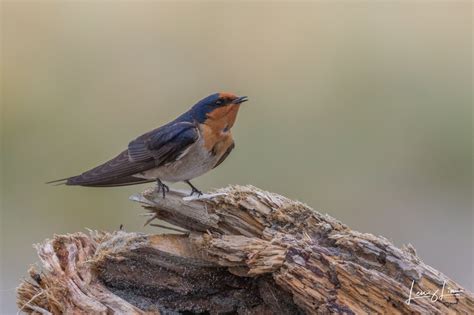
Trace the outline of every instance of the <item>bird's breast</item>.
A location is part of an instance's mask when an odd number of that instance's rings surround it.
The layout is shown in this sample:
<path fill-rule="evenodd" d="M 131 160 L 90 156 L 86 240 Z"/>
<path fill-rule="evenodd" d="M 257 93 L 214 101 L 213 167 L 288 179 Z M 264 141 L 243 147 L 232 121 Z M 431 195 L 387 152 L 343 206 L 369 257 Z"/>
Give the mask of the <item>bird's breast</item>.
<path fill-rule="evenodd" d="M 176 161 L 171 162 L 161 166 L 136 175 L 138 177 L 150 179 L 160 178 L 162 180 L 172 182 L 190 180 L 204 174 L 214 168 L 215 166 L 222 156 L 233 143 L 232 136 L 230 133 L 224 133 L 220 135 L 216 135 L 211 138 L 206 138 L 202 128 L 200 128 L 200 135 L 197 141 L 186 149 L 179 157 Z"/>
<path fill-rule="evenodd" d="M 232 135 L 230 131 L 230 127 L 227 126 L 225 122 L 221 121 L 205 124 L 201 124 L 199 128 L 201 136 L 204 141 L 203 144 L 206 149 L 211 152 L 215 154 L 219 154 L 225 152 L 228 146 L 230 146 L 233 141 Z"/>

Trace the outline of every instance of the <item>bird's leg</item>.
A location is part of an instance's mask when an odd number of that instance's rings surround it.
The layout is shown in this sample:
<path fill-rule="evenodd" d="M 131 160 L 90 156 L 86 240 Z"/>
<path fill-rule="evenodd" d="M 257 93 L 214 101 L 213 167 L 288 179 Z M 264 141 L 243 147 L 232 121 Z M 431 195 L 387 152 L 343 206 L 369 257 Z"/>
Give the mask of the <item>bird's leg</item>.
<path fill-rule="evenodd" d="M 200 196 L 204 194 L 198 189 L 188 180 L 185 181 L 192 189 L 190 196 L 191 196 L 195 193 L 197 193 L 199 197 Z"/>
<path fill-rule="evenodd" d="M 157 179 L 157 192 L 159 193 L 161 189 L 163 197 L 164 199 L 165 197 L 166 193 L 170 191 L 169 187 L 165 184 L 158 178 Z"/>

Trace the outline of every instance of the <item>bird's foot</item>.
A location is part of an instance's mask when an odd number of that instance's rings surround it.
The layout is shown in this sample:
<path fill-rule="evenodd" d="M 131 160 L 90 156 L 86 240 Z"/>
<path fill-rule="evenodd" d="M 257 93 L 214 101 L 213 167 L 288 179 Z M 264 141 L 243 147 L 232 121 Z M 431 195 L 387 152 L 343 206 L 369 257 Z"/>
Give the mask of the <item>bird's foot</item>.
<path fill-rule="evenodd" d="M 157 193 L 162 192 L 163 198 L 165 198 L 167 192 L 168 193 L 170 191 L 169 186 L 168 186 L 165 184 L 159 179 L 157 179 L 157 187 L 156 189 Z"/>
<path fill-rule="evenodd" d="M 185 181 L 191 188 L 192 189 L 190 195 L 191 196 L 192 196 L 196 193 L 198 196 L 198 197 L 204 194 L 198 189 L 189 181 Z"/>
<path fill-rule="evenodd" d="M 198 196 L 199 197 L 204 194 L 199 190 L 195 188 L 192 188 L 192 190 L 190 194 L 190 196 L 192 196 L 196 193 Z"/>

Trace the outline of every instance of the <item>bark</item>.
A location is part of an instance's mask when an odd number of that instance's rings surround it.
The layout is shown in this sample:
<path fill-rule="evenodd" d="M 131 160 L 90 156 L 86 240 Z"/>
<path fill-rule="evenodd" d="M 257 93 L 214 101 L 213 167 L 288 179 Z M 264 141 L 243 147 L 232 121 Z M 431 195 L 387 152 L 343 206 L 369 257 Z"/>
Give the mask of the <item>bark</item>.
<path fill-rule="evenodd" d="M 407 313 L 474 314 L 474 296 L 445 275 L 422 262 L 411 245 L 397 248 L 383 237 L 354 231 L 334 218 L 322 214 L 299 202 L 249 186 L 232 186 L 198 198 L 185 197 L 187 192 L 172 191 L 163 198 L 152 190 L 130 197 L 148 210 L 151 217 L 148 221 L 159 219 L 179 227 L 184 233 L 150 235 L 120 231 L 79 233 L 57 236 L 36 246 L 41 262 L 41 270 L 30 269 L 31 279 L 24 281 L 18 289 L 18 306 L 26 313 L 60 314 L 64 313 L 189 314 L 325 314 L 335 313 L 356 314 L 380 313 L 389 314 Z M 412 298 L 422 289 L 429 297 L 407 301 L 413 283 Z M 453 289 L 463 292 L 454 294 Z"/>

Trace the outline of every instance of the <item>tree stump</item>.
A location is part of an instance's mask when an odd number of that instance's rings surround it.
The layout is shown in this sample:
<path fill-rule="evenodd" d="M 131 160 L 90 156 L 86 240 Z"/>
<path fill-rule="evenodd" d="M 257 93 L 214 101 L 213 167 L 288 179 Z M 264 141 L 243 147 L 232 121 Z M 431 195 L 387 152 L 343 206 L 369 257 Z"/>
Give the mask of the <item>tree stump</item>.
<path fill-rule="evenodd" d="M 173 234 L 151 235 L 118 231 L 110 233 L 94 231 L 57 236 L 36 246 L 42 264 L 41 269 L 31 268 L 29 272 L 31 279 L 24 281 L 18 289 L 18 305 L 22 312 L 38 314 L 249 314 L 428 314 L 474 314 L 474 296 L 443 274 L 422 262 L 411 245 L 399 249 L 383 237 L 356 232 L 330 216 L 321 214 L 302 203 L 249 186 L 231 186 L 200 197 L 186 197 L 189 192 L 171 191 L 164 198 L 152 190 L 130 197 L 149 211 L 150 217 L 147 223 L 159 219 L 174 225 Z"/>

